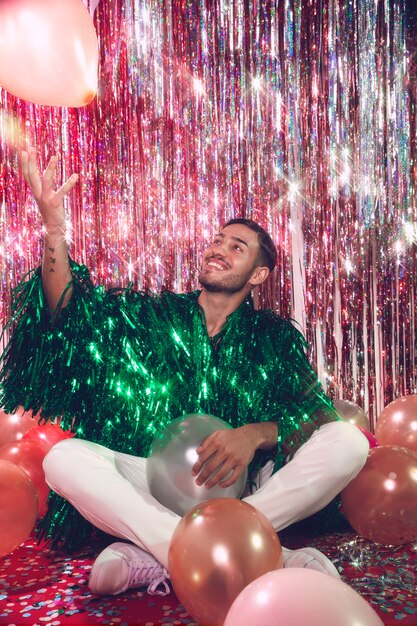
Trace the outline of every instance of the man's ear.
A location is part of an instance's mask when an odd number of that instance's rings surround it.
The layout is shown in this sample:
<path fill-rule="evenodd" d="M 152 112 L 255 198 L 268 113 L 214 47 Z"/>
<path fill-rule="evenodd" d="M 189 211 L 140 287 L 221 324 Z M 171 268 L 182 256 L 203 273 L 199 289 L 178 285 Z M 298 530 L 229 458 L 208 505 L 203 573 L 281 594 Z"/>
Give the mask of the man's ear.
<path fill-rule="evenodd" d="M 250 279 L 249 278 L 249 282 L 254 288 L 254 286 L 262 284 L 267 278 L 269 276 L 270 272 L 269 268 L 265 266 L 260 266 L 262 267 L 256 267 Z"/>

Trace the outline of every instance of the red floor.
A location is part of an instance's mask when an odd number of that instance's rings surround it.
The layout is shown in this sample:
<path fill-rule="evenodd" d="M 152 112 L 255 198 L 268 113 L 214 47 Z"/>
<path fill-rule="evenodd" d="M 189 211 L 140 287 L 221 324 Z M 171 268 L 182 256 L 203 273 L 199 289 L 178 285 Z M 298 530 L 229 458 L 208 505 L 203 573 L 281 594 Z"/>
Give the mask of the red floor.
<path fill-rule="evenodd" d="M 110 626 L 126 626 L 134 624 L 143 624 L 150 626 L 156 624 L 196 624 L 180 604 L 172 591 L 167 597 L 150 596 L 142 592 L 129 592 L 120 596 L 93 597 L 87 587 L 88 573 L 99 546 L 92 546 L 83 552 L 68 556 L 53 552 L 28 540 L 10 556 L 0 560 L 0 624 L 36 626 L 48 625 L 55 626 L 70 624 L 104 624 Z M 334 560 L 344 580 L 363 596 L 378 613 L 386 626 L 398 625 L 417 626 L 417 547 L 411 544 L 394 549 L 378 547 L 358 538 L 352 533 L 330 534 L 315 539 L 293 535 L 285 536 L 285 546 L 296 547 L 308 543 L 321 549 Z"/>

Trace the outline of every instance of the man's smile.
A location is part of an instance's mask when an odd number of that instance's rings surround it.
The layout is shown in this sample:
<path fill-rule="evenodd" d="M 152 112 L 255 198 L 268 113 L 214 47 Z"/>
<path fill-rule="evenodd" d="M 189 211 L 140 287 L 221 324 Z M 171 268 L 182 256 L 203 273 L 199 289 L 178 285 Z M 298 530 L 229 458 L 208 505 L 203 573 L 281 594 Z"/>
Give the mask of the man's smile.
<path fill-rule="evenodd" d="M 227 269 L 229 269 L 227 264 L 223 261 L 214 258 L 210 258 L 207 262 L 206 260 L 206 266 L 209 267 L 223 271 Z"/>
<path fill-rule="evenodd" d="M 219 263 L 215 261 L 210 261 L 206 264 L 210 267 L 213 267 L 217 269 L 222 270 L 227 269 Z"/>

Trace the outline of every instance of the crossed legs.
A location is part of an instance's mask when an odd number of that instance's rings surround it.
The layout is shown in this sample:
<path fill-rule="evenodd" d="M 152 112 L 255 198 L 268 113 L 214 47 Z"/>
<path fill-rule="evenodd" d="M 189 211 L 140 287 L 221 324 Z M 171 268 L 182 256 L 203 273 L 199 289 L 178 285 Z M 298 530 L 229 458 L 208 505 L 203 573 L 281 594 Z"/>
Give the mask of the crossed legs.
<path fill-rule="evenodd" d="M 95 443 L 74 439 L 67 439 L 56 444 L 45 457 L 44 468 L 47 482 L 54 491 L 69 501 L 87 519 L 100 529 L 114 536 L 127 540 L 151 553 L 163 566 L 167 567 L 169 543 L 180 517 L 159 503 L 149 492 L 146 479 L 146 459 L 112 451 Z M 243 499 L 265 514 L 277 531 L 316 512 L 328 504 L 358 473 L 366 461 L 368 450 L 368 442 L 359 429 L 345 422 L 330 422 L 314 432 L 312 436 L 297 452 L 290 462 L 266 480 L 254 494 L 248 496 Z"/>

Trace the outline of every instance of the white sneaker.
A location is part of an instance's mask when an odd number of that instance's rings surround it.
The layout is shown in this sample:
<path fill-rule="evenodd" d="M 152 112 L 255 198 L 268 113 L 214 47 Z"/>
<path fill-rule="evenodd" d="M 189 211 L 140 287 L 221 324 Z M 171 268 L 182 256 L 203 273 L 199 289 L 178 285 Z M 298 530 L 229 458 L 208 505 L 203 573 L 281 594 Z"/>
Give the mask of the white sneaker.
<path fill-rule="evenodd" d="M 283 547 L 282 549 L 284 568 L 289 567 L 305 568 L 312 569 L 339 579 L 341 578 L 339 573 L 334 565 L 323 553 L 316 549 L 311 547 L 307 547 L 295 550 L 290 550 Z"/>
<path fill-rule="evenodd" d="M 92 567 L 89 579 L 89 587 L 93 594 L 109 594 L 114 595 L 122 593 L 129 589 L 142 587 L 148 585 L 148 594 L 166 596 L 171 591 L 166 581 L 169 577 L 167 570 L 149 553 L 133 544 L 117 542 L 110 545 L 99 554 Z M 159 585 L 163 585 L 163 589 L 157 589 Z"/>

